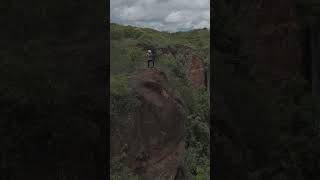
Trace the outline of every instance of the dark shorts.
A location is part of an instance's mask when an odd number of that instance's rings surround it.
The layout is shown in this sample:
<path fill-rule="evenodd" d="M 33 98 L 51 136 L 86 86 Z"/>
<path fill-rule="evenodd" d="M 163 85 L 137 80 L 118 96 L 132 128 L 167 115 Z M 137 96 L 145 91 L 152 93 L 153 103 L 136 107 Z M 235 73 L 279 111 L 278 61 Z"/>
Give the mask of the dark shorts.
<path fill-rule="evenodd" d="M 152 68 L 154 65 L 154 61 L 152 60 L 148 60 L 147 64 L 148 62 L 148 67 L 149 67 L 150 62 L 152 62 Z"/>

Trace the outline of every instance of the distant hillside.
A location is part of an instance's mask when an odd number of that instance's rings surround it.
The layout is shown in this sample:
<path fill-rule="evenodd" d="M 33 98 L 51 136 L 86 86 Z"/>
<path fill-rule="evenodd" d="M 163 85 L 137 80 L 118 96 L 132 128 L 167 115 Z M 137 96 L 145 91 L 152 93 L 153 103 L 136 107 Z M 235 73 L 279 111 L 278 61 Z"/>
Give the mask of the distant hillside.
<path fill-rule="evenodd" d="M 174 51 L 181 50 L 181 46 L 192 49 L 192 53 L 198 55 L 207 67 L 210 57 L 210 32 L 206 29 L 194 30 L 187 32 L 180 32 L 174 33 L 160 32 L 152 29 L 144 28 L 140 28 L 129 26 L 125 26 L 117 24 L 111 23 L 111 30 L 110 34 L 111 38 L 111 75 L 117 74 L 125 71 L 130 72 L 134 69 L 127 69 L 129 68 L 136 67 L 144 63 L 144 54 L 146 49 L 150 49 L 154 50 L 159 51 L 158 58 L 158 64 L 163 65 L 164 62 L 160 60 L 164 58 L 165 54 L 171 58 L 173 53 L 168 53 L 168 51 L 172 52 Z M 183 52 L 180 51 L 181 56 Z"/>

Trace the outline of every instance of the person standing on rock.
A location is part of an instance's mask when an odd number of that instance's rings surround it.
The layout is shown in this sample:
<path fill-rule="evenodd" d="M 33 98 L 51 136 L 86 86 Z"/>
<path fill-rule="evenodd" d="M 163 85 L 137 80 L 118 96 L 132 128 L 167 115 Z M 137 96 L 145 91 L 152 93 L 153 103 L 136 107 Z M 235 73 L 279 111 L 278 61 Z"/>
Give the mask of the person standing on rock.
<path fill-rule="evenodd" d="M 148 63 L 148 69 L 150 66 L 150 62 L 152 62 L 152 67 L 154 67 L 154 58 L 153 54 L 151 50 L 148 50 L 146 54 L 146 58 Z"/>

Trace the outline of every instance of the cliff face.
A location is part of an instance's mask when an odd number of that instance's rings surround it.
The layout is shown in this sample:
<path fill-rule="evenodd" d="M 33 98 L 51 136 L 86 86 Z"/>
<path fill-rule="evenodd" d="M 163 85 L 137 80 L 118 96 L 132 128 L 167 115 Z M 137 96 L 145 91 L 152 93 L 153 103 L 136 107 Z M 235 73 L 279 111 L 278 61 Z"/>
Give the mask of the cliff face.
<path fill-rule="evenodd" d="M 187 74 L 187 78 L 191 83 L 194 88 L 198 88 L 206 86 L 206 81 L 205 77 L 206 73 L 204 65 L 202 61 L 199 56 L 195 55 L 191 53 L 189 53 L 185 56 L 186 58 L 186 64 Z"/>
<path fill-rule="evenodd" d="M 183 105 L 179 99 L 172 91 L 168 84 L 168 81 L 165 73 L 156 68 L 151 69 L 144 69 L 131 76 L 129 83 L 131 88 L 131 92 L 137 101 L 133 109 L 129 114 L 130 124 L 127 136 L 124 141 L 124 144 L 127 144 L 127 156 L 126 160 L 131 168 L 136 170 L 137 173 L 144 179 L 164 179 L 173 180 L 182 164 L 184 157 L 185 146 L 184 145 L 184 131 L 185 115 Z"/>
<path fill-rule="evenodd" d="M 166 75 L 158 69 L 147 69 L 139 72 L 132 77 L 130 82 L 133 92 L 138 100 L 138 105 L 135 109 L 133 115 L 133 130 L 131 138 L 129 138 L 129 160 L 133 168 L 138 170 L 142 177 L 146 179 L 154 179 L 158 178 L 167 179 L 174 179 L 178 169 L 182 164 L 184 153 L 184 143 L 183 139 L 184 135 L 184 123 L 185 119 L 183 111 L 183 107 L 179 99 L 173 93 L 168 84 L 168 81 Z"/>

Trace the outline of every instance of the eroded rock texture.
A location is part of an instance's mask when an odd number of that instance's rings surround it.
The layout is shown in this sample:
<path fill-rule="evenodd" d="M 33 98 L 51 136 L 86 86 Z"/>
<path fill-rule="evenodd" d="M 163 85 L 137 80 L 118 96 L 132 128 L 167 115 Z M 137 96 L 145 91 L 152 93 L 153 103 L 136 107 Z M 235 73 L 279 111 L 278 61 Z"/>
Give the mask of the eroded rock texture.
<path fill-rule="evenodd" d="M 193 87 L 197 88 L 204 87 L 206 82 L 205 77 L 205 69 L 204 65 L 202 61 L 198 56 L 191 53 L 190 53 L 186 56 L 188 58 L 186 59 L 187 65 L 187 77 L 188 79 L 191 83 Z"/>
<path fill-rule="evenodd" d="M 132 114 L 132 124 L 130 136 L 128 139 L 128 161 L 131 167 L 136 170 L 141 177 L 146 180 L 152 180 L 157 179 L 162 180 L 172 180 L 176 177 L 178 170 L 182 165 L 185 150 L 183 136 L 184 138 L 184 127 L 185 115 L 183 110 L 183 106 L 179 98 L 175 96 L 168 84 L 167 76 L 157 68 L 152 69 L 146 69 L 139 72 L 131 77 L 130 84 L 134 96 L 137 98 L 138 102 Z"/>

